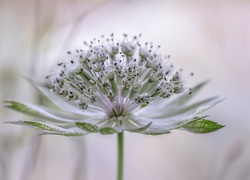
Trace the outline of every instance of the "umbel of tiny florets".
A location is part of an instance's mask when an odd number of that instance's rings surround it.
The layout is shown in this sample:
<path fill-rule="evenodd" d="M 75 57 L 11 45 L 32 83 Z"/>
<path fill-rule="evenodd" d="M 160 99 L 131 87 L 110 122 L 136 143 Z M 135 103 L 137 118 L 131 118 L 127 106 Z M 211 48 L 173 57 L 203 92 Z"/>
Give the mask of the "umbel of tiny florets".
<path fill-rule="evenodd" d="M 87 48 L 84 50 L 80 49 L 73 53 L 68 52 L 71 58 L 70 63 L 60 63 L 58 68 L 55 73 L 48 77 L 51 81 L 53 86 L 52 89 L 56 94 L 76 104 L 79 108 L 83 110 L 88 108 L 103 111 L 110 117 L 108 118 L 130 115 L 132 112 L 141 108 L 160 98 L 169 98 L 176 94 L 183 93 L 186 89 L 181 71 L 173 72 L 173 65 L 168 63 L 168 59 L 161 56 L 153 48 L 153 43 L 140 44 L 139 37 L 136 36 L 130 41 L 125 33 L 123 41 L 115 41 L 112 33 L 111 38 L 91 41 L 90 43 L 84 42 Z"/>
<path fill-rule="evenodd" d="M 84 42 L 85 49 L 79 49 L 74 52 L 68 52 L 71 61 L 67 63 L 59 63 L 57 69 L 47 77 L 51 82 L 51 88 L 49 89 L 45 86 L 29 80 L 39 91 L 48 97 L 58 107 L 64 111 L 63 113 L 50 109 L 11 101 L 7 101 L 8 107 L 43 119 L 43 121 L 15 121 L 10 123 L 26 125 L 41 129 L 48 134 L 57 134 L 69 136 L 80 135 L 91 133 L 111 134 L 124 131 L 137 132 L 144 134 L 163 134 L 168 133 L 173 129 L 182 129 L 197 133 L 205 133 L 214 131 L 224 126 L 222 126 L 212 121 L 203 119 L 208 116 L 200 116 L 201 113 L 218 103 L 222 100 L 216 97 L 207 99 L 193 104 L 188 104 L 190 99 L 207 83 L 204 82 L 199 84 L 192 89 L 192 96 L 190 89 L 185 86 L 182 70 L 174 71 L 173 65 L 169 61 L 169 56 L 163 57 L 157 53 L 160 46 L 154 47 L 152 43 L 141 43 L 140 39 L 141 35 L 135 36 L 131 39 L 125 34 L 123 40 L 116 40 L 113 34 L 108 38 L 102 36 L 99 40 L 95 39 L 89 43 Z"/>

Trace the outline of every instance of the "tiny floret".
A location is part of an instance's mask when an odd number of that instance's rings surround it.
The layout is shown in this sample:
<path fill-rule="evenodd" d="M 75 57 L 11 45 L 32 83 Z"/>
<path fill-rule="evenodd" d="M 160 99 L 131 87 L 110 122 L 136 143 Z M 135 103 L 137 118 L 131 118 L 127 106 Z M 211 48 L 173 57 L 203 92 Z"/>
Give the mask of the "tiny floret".
<path fill-rule="evenodd" d="M 89 43 L 83 42 L 85 48 L 67 52 L 70 58 L 69 62 L 65 63 L 59 63 L 57 68 L 46 78 L 50 80 L 50 88 L 44 85 L 29 80 L 39 91 L 50 99 L 61 111 L 51 109 L 44 107 L 18 103 L 13 101 L 6 102 L 8 107 L 40 118 L 38 121 L 15 121 L 10 123 L 26 125 L 40 129 L 46 134 L 55 134 L 69 136 L 85 135 L 90 133 L 111 134 L 126 131 L 152 135 L 169 133 L 172 129 L 182 129 L 197 133 L 211 132 L 213 130 L 217 130 L 223 126 L 205 119 L 200 113 L 208 109 L 222 100 L 216 97 L 207 99 L 193 104 L 189 104 L 190 99 L 207 83 L 203 82 L 192 88 L 188 88 L 185 83 L 185 77 L 182 70 L 176 71 L 169 60 L 170 56 L 164 57 L 157 53 L 160 46 L 154 47 L 153 43 L 141 43 L 141 35 L 130 37 L 125 33 L 122 40 L 117 40 L 112 33 L 109 38 L 101 37 L 101 39 L 95 39 Z M 214 125 L 214 129 L 210 125 Z"/>

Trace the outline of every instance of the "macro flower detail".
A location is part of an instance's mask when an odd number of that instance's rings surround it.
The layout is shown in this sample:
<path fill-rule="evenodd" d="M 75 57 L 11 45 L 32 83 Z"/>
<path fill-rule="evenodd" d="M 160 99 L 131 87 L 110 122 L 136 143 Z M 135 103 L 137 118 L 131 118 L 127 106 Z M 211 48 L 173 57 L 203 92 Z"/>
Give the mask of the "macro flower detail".
<path fill-rule="evenodd" d="M 196 133 L 208 133 L 219 129 L 223 127 L 217 123 L 206 119 L 207 115 L 200 115 L 205 111 L 223 100 L 217 97 L 206 99 L 196 103 L 190 103 L 190 100 L 203 88 L 207 81 L 201 83 L 190 89 L 186 87 L 182 70 L 175 71 L 173 66 L 169 61 L 169 56 L 163 57 L 157 52 L 160 47 L 154 48 L 152 43 L 140 43 L 140 36 L 134 36 L 131 40 L 126 33 L 122 41 L 116 40 L 113 34 L 109 38 L 105 39 L 103 35 L 100 40 L 95 39 L 89 43 L 84 42 L 85 49 L 79 49 L 74 52 L 68 52 L 71 60 L 67 63 L 59 63 L 58 68 L 46 77 L 51 83 L 49 87 L 47 85 L 38 83 L 28 79 L 31 83 L 34 86 L 54 104 L 53 108 L 21 103 L 13 101 L 6 101 L 7 107 L 17 110 L 35 117 L 34 121 L 13 121 L 8 123 L 30 126 L 43 130 L 43 134 L 53 134 L 69 136 L 73 136 L 84 135 L 92 133 L 109 134 L 119 133 L 125 131 L 151 135 L 166 134 L 175 129 L 185 130 Z"/>

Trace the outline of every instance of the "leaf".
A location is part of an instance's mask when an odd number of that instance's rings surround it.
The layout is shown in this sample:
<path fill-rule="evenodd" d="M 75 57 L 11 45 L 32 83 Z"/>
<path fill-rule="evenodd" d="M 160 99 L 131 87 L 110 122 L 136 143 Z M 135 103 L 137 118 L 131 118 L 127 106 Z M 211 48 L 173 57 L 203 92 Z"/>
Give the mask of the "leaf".
<path fill-rule="evenodd" d="M 194 133 L 201 134 L 203 134 L 208 133 L 219 130 L 220 129 L 224 127 L 224 125 L 221 125 L 216 122 L 210 120 L 202 119 L 197 119 L 199 120 L 192 121 L 184 125 L 182 125 L 178 128 L 181 129 Z"/>
<path fill-rule="evenodd" d="M 105 127 L 105 128 L 100 129 L 99 132 L 104 135 L 114 134 L 118 132 L 113 128 L 109 127 Z"/>
<path fill-rule="evenodd" d="M 128 131 L 131 132 L 138 133 L 142 131 L 144 131 L 151 126 L 152 122 L 149 122 L 148 124 L 142 127 L 136 129 L 130 130 Z"/>
<path fill-rule="evenodd" d="M 93 133 L 97 133 L 98 131 L 98 126 L 92 124 L 81 122 L 76 122 L 76 126 L 81 129 L 87 132 Z"/>

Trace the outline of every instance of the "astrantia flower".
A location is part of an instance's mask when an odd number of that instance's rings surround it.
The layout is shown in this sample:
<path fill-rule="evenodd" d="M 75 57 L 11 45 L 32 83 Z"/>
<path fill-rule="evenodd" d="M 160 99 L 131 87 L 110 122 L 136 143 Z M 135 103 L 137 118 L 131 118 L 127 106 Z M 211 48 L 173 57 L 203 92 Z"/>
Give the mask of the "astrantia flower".
<path fill-rule="evenodd" d="M 68 52 L 71 59 L 69 63 L 59 63 L 57 69 L 47 77 L 52 82 L 50 87 L 29 80 L 38 90 L 52 101 L 57 108 L 54 109 L 11 101 L 6 102 L 8 107 L 36 117 L 35 121 L 15 121 L 10 123 L 30 126 L 43 130 L 45 134 L 55 134 L 69 136 L 83 135 L 91 133 L 111 134 L 126 131 L 152 135 L 169 133 L 172 129 L 182 129 L 197 133 L 206 133 L 214 131 L 224 126 L 203 118 L 208 117 L 200 114 L 221 101 L 221 99 L 214 97 L 196 103 L 190 104 L 190 100 L 207 82 L 203 82 L 191 89 L 187 88 L 185 84 L 185 79 L 182 74 L 182 70 L 175 71 L 173 66 L 169 61 L 169 57 L 164 58 L 156 52 L 159 47 L 155 49 L 151 43 L 140 44 L 139 37 L 133 37 L 131 41 L 124 33 L 124 39 L 121 41 L 115 39 L 112 34 L 109 39 L 102 38 L 89 43 L 84 42 L 86 48 L 77 50 L 74 53 Z"/>

